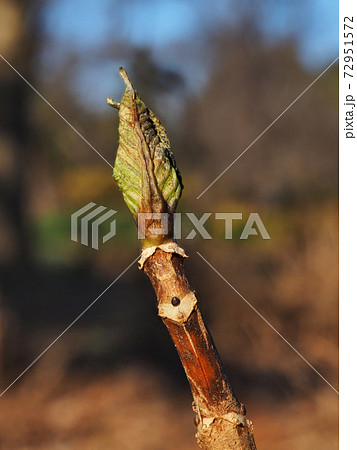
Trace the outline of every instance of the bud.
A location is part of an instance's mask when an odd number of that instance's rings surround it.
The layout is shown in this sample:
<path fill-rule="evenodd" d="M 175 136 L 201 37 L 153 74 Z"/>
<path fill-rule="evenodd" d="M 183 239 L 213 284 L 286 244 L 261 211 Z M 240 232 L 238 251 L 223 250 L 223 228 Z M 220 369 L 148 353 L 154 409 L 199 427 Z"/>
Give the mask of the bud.
<path fill-rule="evenodd" d="M 151 236 L 149 232 L 144 239 L 144 246 L 158 245 L 172 239 L 172 217 L 175 210 L 183 188 L 182 180 L 171 149 L 171 143 L 161 122 L 143 102 L 131 83 L 125 70 L 121 66 L 119 72 L 127 86 L 120 104 L 108 98 L 107 103 L 119 110 L 119 145 L 115 162 L 113 176 L 123 194 L 124 199 L 134 218 L 137 223 L 139 213 L 168 213 L 170 217 L 168 234 Z M 152 225 L 148 221 L 147 230 Z"/>

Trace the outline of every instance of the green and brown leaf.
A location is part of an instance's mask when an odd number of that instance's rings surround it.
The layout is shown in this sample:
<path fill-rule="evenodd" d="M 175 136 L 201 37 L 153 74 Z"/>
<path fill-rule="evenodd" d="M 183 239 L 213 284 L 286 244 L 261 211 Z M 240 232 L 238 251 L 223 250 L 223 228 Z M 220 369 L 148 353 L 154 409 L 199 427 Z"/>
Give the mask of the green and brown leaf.
<path fill-rule="evenodd" d="M 171 144 L 164 127 L 156 116 L 143 102 L 131 83 L 125 70 L 120 67 L 119 72 L 127 86 L 120 104 L 108 98 L 107 103 L 119 110 L 119 145 L 115 162 L 113 176 L 122 192 L 125 201 L 136 221 L 139 212 L 150 213 L 174 213 L 183 188 L 182 180 L 171 149 Z"/>

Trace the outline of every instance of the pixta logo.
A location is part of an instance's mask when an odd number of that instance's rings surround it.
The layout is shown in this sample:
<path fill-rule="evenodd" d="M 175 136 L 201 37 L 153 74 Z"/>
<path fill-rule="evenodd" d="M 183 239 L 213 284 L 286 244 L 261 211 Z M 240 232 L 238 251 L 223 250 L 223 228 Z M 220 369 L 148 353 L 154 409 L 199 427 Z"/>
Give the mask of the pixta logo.
<path fill-rule="evenodd" d="M 190 223 L 190 230 L 186 237 L 182 236 L 182 213 L 175 213 L 173 223 L 173 237 L 176 239 L 194 239 L 198 234 L 204 239 L 213 239 L 205 227 L 206 222 L 212 217 L 212 212 L 206 212 L 199 218 L 193 213 L 185 213 Z M 138 213 L 138 239 L 145 239 L 145 234 L 148 233 L 151 235 L 164 235 L 168 233 L 169 229 L 169 213 Z M 249 216 L 240 235 L 240 239 L 244 240 L 251 236 L 260 234 L 263 239 L 270 239 L 270 236 L 261 219 L 258 213 L 249 213 Z M 233 239 L 233 220 L 243 220 L 243 213 L 214 213 L 214 220 L 224 220 L 224 238 L 227 240 Z M 148 228 L 146 223 L 151 223 L 151 226 Z"/>
<path fill-rule="evenodd" d="M 222 225 L 224 228 L 224 237 L 227 241 L 233 239 L 233 221 L 243 221 L 244 225 L 240 234 L 239 239 L 246 240 L 251 236 L 258 235 L 263 239 L 270 239 L 270 236 L 258 213 L 250 213 L 245 222 L 242 213 L 217 213 L 205 212 L 198 218 L 195 213 L 175 213 L 173 216 L 173 224 L 170 225 L 172 219 L 168 213 L 138 213 L 137 221 L 138 231 L 138 239 L 142 240 L 146 238 L 146 234 L 153 235 L 166 235 L 172 231 L 174 239 L 186 239 L 191 240 L 198 236 L 208 240 L 213 239 L 205 227 L 209 219 L 223 221 Z M 78 243 L 78 231 L 80 228 L 80 243 L 98 250 L 99 246 L 99 233 L 100 225 L 109 220 L 117 211 L 109 209 L 103 206 L 97 206 L 95 203 L 91 202 L 71 215 L 71 239 Z M 116 234 L 116 221 L 114 218 L 110 223 L 110 231 L 102 237 L 102 243 L 106 242 Z M 182 217 L 186 216 L 186 228 L 184 232 L 182 229 Z"/>
<path fill-rule="evenodd" d="M 107 208 L 103 206 L 97 206 L 95 203 L 91 202 L 71 215 L 71 240 L 78 242 L 78 228 L 80 228 L 80 234 L 81 238 L 80 243 L 84 245 L 89 246 L 94 249 L 98 250 L 99 246 L 99 231 L 100 225 L 107 221 L 116 214 L 116 211 L 111 209 L 104 214 L 100 214 L 107 210 Z M 106 242 L 116 234 L 116 223 L 115 219 L 110 222 L 110 231 L 102 237 L 102 243 Z M 89 236 L 90 238 L 91 242 L 89 245 Z"/>

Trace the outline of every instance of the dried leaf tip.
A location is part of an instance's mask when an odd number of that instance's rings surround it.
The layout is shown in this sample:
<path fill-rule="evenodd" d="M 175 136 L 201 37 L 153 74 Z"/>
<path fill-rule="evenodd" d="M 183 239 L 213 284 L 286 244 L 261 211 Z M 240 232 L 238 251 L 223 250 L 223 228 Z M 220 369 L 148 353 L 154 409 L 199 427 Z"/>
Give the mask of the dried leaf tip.
<path fill-rule="evenodd" d="M 120 107 L 120 103 L 113 100 L 112 98 L 108 97 L 106 100 L 107 104 L 110 106 L 119 110 Z"/>
<path fill-rule="evenodd" d="M 126 85 L 126 87 L 129 91 L 130 93 L 134 94 L 135 92 L 135 90 L 132 83 L 129 78 L 125 69 L 121 66 L 119 68 L 119 73 Z"/>

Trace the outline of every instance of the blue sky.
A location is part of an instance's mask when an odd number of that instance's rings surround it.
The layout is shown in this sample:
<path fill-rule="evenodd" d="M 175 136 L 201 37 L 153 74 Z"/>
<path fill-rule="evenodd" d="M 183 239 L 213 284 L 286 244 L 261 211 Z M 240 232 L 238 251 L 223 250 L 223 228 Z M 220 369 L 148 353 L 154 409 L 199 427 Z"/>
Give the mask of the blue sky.
<path fill-rule="evenodd" d="M 134 44 L 158 47 L 190 39 L 215 23 L 230 22 L 229 13 L 231 2 L 226 0 L 220 2 L 177 0 L 153 0 L 146 2 L 141 0 L 115 1 L 103 0 L 99 2 L 95 0 L 52 0 L 46 10 L 45 17 L 46 31 L 61 45 L 71 44 L 80 47 L 98 46 L 105 43 L 111 34 L 124 35 Z M 280 1 L 266 2 L 261 17 L 262 27 L 268 39 L 275 38 L 279 39 L 293 34 L 297 37 L 300 55 L 305 64 L 312 66 L 322 66 L 335 58 L 338 52 L 338 0 L 309 0 L 307 11 L 301 7 L 301 14 L 296 14 L 296 5 L 289 9 L 289 2 Z M 109 10 L 115 8 L 114 13 Z"/>
<path fill-rule="evenodd" d="M 75 0 L 51 0 L 47 5 L 44 15 L 45 31 L 51 43 L 49 50 L 53 57 L 60 58 L 68 49 L 87 55 L 104 47 L 110 42 L 118 42 L 127 40 L 130 44 L 152 48 L 156 55 L 164 55 L 165 62 L 172 65 L 176 64 L 170 57 L 169 46 L 177 44 L 192 46 L 211 31 L 226 26 L 236 27 L 240 15 L 231 11 L 238 5 L 234 0 L 211 1 L 207 0 L 153 0 L 149 2 L 142 0 Z M 338 54 L 338 0 L 300 0 L 299 2 L 291 0 L 261 0 L 258 17 L 260 26 L 266 41 L 273 44 L 291 36 L 297 44 L 298 57 L 306 67 L 316 72 L 334 60 Z M 106 92 L 117 83 L 117 71 L 118 61 L 113 61 L 113 65 L 90 67 L 90 73 L 83 70 L 79 82 L 84 90 L 89 90 L 94 76 L 105 80 Z M 98 91 L 90 95 L 104 96 L 99 85 Z M 245 1 L 250 8 L 257 0 Z M 238 4 L 244 4 L 243 0 Z"/>

